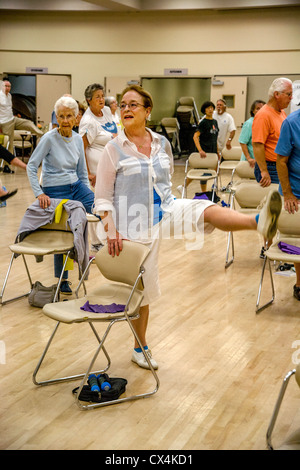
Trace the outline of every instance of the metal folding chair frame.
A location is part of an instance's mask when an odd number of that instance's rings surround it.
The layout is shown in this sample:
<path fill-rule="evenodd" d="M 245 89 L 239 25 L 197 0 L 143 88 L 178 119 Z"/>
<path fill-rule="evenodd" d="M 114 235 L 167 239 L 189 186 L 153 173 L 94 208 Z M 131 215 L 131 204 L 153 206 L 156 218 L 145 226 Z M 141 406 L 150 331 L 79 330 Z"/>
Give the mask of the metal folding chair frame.
<path fill-rule="evenodd" d="M 129 296 L 125 307 L 124 316 L 125 317 L 108 320 L 103 320 L 99 319 L 97 323 L 109 323 L 101 340 L 92 322 L 87 320 L 79 323 L 89 323 L 90 326 L 99 344 L 85 373 L 84 373 L 46 380 L 40 381 L 37 380 L 37 375 L 51 344 L 61 322 L 57 322 L 53 332 L 50 337 L 36 368 L 33 374 L 33 381 L 35 385 L 47 385 L 75 380 L 79 378 L 82 378 L 81 382 L 75 396 L 75 402 L 80 410 L 88 410 L 101 407 L 147 397 L 157 393 L 159 386 L 159 379 L 143 346 L 140 339 L 132 325 L 132 320 L 133 320 L 139 317 L 138 311 L 129 317 L 128 312 L 131 301 L 144 272 L 142 267 Z M 139 345 L 148 364 L 156 384 L 154 389 L 148 392 L 104 402 L 84 404 L 79 399 L 81 392 L 90 374 L 94 373 L 98 374 L 106 372 L 109 368 L 111 364 L 110 358 L 104 346 L 104 343 L 112 326 L 116 323 L 126 321 L 129 325 L 131 330 Z M 101 351 L 102 349 L 107 360 L 107 364 L 105 368 L 96 372 L 92 372 L 95 362 Z M 90 260 L 89 264 L 84 272 L 76 290 L 76 296 L 87 271 L 93 260 Z"/>

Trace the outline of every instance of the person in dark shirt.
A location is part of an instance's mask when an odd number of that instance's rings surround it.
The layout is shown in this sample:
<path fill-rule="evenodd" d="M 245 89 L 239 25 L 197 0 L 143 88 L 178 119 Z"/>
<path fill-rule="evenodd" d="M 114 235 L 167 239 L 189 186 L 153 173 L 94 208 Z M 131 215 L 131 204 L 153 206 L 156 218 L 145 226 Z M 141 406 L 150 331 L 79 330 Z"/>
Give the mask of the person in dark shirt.
<path fill-rule="evenodd" d="M 199 153 L 201 158 L 206 158 L 206 153 L 214 153 L 218 154 L 217 142 L 218 134 L 219 130 L 217 121 L 213 117 L 213 113 L 215 109 L 214 103 L 210 101 L 207 101 L 202 104 L 201 108 L 201 112 L 204 116 L 199 123 L 198 128 L 193 137 L 194 142 L 197 149 Z M 201 189 L 204 193 L 206 190 L 206 182 L 200 182 L 201 186 Z"/>

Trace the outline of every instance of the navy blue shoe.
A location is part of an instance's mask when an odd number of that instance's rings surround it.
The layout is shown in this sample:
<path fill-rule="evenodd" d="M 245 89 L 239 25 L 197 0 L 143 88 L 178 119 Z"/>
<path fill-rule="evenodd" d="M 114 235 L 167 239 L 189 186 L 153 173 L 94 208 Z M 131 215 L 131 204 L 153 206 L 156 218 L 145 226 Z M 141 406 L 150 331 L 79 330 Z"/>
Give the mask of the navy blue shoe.
<path fill-rule="evenodd" d="M 71 295 L 72 293 L 72 291 L 70 287 L 71 282 L 66 280 L 63 280 L 60 287 L 60 293 L 67 295 Z"/>

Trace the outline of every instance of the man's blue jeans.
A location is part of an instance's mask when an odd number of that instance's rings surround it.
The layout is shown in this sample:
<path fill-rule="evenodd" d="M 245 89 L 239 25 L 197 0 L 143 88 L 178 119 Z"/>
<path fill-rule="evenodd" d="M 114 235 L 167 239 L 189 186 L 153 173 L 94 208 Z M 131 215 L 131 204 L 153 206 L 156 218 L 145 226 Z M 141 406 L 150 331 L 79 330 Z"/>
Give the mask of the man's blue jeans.
<path fill-rule="evenodd" d="M 271 179 L 271 183 L 278 184 L 279 184 L 279 180 L 276 167 L 276 162 L 274 162 L 266 161 L 268 171 Z M 254 172 L 257 182 L 260 182 L 261 178 L 261 173 L 259 167 L 257 163 L 255 163 L 255 167 Z"/>
<path fill-rule="evenodd" d="M 44 187 L 42 188 L 44 193 L 51 198 L 60 199 L 67 199 L 80 201 L 83 205 L 88 213 L 92 213 L 92 207 L 94 203 L 94 193 L 84 184 L 79 180 L 73 184 L 61 186 Z M 54 255 L 54 273 L 55 277 L 59 278 L 63 267 L 63 254 Z M 63 279 L 68 279 L 68 271 L 64 271 Z"/>

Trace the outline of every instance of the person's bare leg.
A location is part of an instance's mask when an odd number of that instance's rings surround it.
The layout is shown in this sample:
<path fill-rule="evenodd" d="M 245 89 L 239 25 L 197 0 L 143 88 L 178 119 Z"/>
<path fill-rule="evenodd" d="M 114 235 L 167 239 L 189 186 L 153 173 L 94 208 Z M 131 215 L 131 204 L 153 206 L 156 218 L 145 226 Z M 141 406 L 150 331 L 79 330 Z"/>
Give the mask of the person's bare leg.
<path fill-rule="evenodd" d="M 132 322 L 133 327 L 141 341 L 143 347 L 147 345 L 146 336 L 146 332 L 148 323 L 149 313 L 149 305 L 145 305 L 147 306 L 140 307 L 140 312 L 139 310 L 140 317 Z M 135 338 L 135 343 L 134 348 L 139 348 L 140 346 L 136 340 Z"/>
<path fill-rule="evenodd" d="M 213 205 L 205 209 L 204 214 L 204 222 L 207 222 L 211 224 L 215 227 L 221 230 L 226 231 L 253 230 L 257 230 L 257 223 L 255 217 L 252 215 L 248 215 L 240 213 L 231 209 L 225 208 L 217 205 Z"/>
<path fill-rule="evenodd" d="M 19 167 L 25 170 L 26 170 L 27 166 L 23 161 L 16 157 L 10 162 L 11 165 Z"/>

